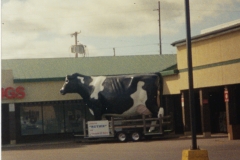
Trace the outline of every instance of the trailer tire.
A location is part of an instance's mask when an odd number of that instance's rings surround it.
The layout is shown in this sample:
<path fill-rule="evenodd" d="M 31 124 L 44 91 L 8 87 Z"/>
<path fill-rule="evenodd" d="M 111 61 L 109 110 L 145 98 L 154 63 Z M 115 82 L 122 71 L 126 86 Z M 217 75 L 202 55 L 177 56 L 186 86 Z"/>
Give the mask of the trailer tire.
<path fill-rule="evenodd" d="M 126 142 L 127 140 L 127 134 L 126 133 L 121 131 L 122 132 L 118 132 L 117 135 L 117 139 L 121 142 Z"/>
<path fill-rule="evenodd" d="M 139 132 L 135 131 L 136 132 L 132 132 L 131 135 L 131 139 L 134 141 L 139 141 L 141 138 L 141 134 Z"/>

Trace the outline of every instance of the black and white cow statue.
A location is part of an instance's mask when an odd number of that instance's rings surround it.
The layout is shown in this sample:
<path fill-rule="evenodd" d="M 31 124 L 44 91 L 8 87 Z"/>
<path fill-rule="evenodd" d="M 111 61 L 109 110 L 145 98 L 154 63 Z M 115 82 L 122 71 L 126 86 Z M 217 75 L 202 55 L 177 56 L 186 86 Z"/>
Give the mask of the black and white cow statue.
<path fill-rule="evenodd" d="M 146 115 L 150 115 L 155 118 L 160 116 L 158 115 L 163 113 L 162 107 L 160 110 L 160 99 L 162 92 L 162 78 L 160 73 L 129 75 L 107 76 L 87 76 L 80 74 L 76 73 L 71 75 L 67 75 L 65 82 L 59 93 L 63 95 L 67 93 L 76 93 L 80 94 L 84 101 L 88 106 L 91 112 L 94 116 L 96 120 L 101 120 L 105 116 L 129 116 Z"/>

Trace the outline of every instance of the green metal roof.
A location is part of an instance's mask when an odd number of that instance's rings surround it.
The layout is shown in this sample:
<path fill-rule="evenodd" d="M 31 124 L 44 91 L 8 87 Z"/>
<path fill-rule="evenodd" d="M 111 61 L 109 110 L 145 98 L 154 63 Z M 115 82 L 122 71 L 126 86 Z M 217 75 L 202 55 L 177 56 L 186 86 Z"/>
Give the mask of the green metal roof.
<path fill-rule="evenodd" d="M 42 81 L 63 80 L 66 75 L 76 73 L 82 73 L 81 74 L 94 76 L 99 75 L 115 75 L 124 74 L 145 73 L 162 72 L 163 75 L 176 74 L 176 66 L 177 62 L 176 58 L 176 54 L 170 54 L 168 55 L 148 55 L 126 56 L 97 57 L 68 58 L 56 58 L 34 59 L 20 59 L 2 60 L 2 70 L 6 70 L 9 69 L 13 70 L 14 82 L 31 82 Z"/>

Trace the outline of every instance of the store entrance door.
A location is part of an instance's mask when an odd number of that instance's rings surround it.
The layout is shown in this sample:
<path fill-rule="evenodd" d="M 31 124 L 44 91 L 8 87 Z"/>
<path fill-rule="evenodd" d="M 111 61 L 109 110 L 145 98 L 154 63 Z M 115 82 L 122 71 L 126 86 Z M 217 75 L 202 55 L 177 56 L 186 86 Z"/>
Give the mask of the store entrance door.
<path fill-rule="evenodd" d="M 219 88 L 219 89 L 215 91 L 209 92 L 209 99 L 211 122 L 211 132 L 214 133 L 225 133 L 227 132 L 226 117 L 226 111 L 224 99 L 223 88 Z"/>
<path fill-rule="evenodd" d="M 201 115 L 201 110 L 199 97 L 200 97 L 199 93 L 195 92 L 194 94 L 194 98 L 195 112 L 196 129 L 197 134 L 202 134 L 202 130 Z"/>

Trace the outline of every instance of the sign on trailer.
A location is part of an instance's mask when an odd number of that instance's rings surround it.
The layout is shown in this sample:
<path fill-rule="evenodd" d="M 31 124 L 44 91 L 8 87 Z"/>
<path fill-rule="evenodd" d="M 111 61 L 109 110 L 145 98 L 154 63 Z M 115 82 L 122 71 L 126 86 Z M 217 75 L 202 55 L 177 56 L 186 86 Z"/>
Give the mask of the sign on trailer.
<path fill-rule="evenodd" d="M 109 122 L 106 120 L 102 120 L 100 121 L 90 121 L 86 122 L 88 123 L 88 131 L 89 137 L 94 137 L 105 136 L 109 136 Z"/>

